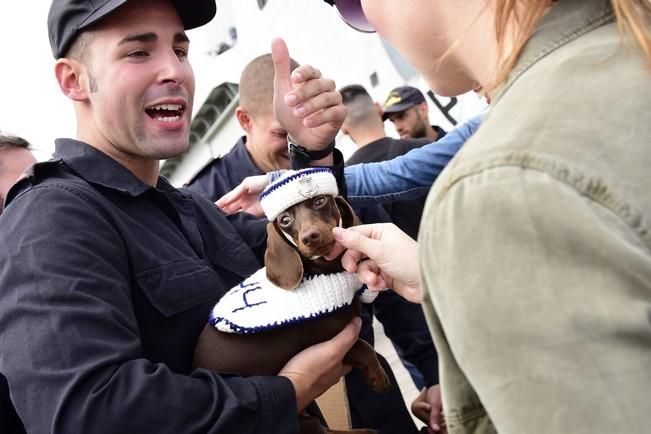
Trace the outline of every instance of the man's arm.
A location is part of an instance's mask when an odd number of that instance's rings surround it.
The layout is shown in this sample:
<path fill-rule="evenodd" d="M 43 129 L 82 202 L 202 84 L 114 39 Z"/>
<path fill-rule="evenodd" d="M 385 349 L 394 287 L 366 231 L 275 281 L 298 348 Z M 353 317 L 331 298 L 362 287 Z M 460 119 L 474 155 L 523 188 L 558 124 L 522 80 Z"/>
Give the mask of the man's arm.
<path fill-rule="evenodd" d="M 202 369 L 183 376 L 164 364 L 144 358 L 145 350 L 134 309 L 134 281 L 130 261 L 114 222 L 83 194 L 67 188 L 36 187 L 13 200 L 2 219 L 0 242 L 3 247 L 0 257 L 0 336 L 2 343 L 0 370 L 7 375 L 15 404 L 28 432 L 74 433 L 103 432 L 170 432 L 296 432 L 296 398 L 291 382 L 282 377 L 255 377 L 221 376 Z"/>

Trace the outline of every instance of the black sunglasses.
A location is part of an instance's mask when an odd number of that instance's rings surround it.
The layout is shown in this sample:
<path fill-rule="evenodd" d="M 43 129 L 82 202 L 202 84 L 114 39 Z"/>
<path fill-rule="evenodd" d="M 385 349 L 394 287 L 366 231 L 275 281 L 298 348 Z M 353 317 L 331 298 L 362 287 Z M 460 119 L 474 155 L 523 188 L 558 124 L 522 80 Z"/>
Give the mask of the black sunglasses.
<path fill-rule="evenodd" d="M 363 11 L 361 0 L 323 0 L 329 4 L 335 6 L 340 16 L 346 24 L 358 31 L 366 33 L 372 33 L 376 31 L 368 21 Z"/>

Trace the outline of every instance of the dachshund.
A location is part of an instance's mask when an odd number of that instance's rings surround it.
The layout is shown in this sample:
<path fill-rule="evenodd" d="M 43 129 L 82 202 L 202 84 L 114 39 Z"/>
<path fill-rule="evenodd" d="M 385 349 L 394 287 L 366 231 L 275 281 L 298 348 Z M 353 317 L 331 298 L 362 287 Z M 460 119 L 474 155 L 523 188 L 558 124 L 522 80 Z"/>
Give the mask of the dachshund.
<path fill-rule="evenodd" d="M 343 271 L 340 257 L 328 262 L 323 258 L 330 250 L 334 242 L 332 231 L 335 226 L 349 227 L 360 223 L 350 205 L 340 196 L 318 195 L 299 202 L 281 213 L 267 225 L 268 240 L 264 259 L 268 279 L 278 287 L 291 291 L 297 287 L 305 275 L 337 273 Z M 330 339 L 338 333 L 356 316 L 360 315 L 361 303 L 356 297 L 351 305 L 320 317 L 303 322 L 253 333 L 231 333 L 219 331 L 209 323 L 204 329 L 199 338 L 194 357 L 195 367 L 207 368 L 222 373 L 236 373 L 244 376 L 261 375 L 276 375 L 295 354 L 310 346 Z M 362 370 L 364 377 L 374 390 L 380 392 L 388 390 L 390 382 L 373 349 L 368 343 L 359 339 L 344 358 L 344 362 Z M 315 422 L 316 416 L 307 416 L 304 412 L 299 419 L 302 434 L 333 433 L 368 434 L 377 432 L 373 430 L 332 431 Z"/>

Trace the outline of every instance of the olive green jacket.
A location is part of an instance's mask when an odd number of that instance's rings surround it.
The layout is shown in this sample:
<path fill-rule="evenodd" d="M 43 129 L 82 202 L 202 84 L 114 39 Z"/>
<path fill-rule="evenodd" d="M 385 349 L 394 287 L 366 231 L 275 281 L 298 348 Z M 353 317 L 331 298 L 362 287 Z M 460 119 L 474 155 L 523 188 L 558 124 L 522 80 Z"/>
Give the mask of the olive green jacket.
<path fill-rule="evenodd" d="M 445 418 L 450 433 L 651 433 L 651 74 L 639 49 L 628 39 L 621 38 L 608 0 L 559 0 L 544 17 L 506 84 L 499 90 L 488 118 L 436 181 L 429 196 L 419 238 L 425 311 L 438 349 Z"/>

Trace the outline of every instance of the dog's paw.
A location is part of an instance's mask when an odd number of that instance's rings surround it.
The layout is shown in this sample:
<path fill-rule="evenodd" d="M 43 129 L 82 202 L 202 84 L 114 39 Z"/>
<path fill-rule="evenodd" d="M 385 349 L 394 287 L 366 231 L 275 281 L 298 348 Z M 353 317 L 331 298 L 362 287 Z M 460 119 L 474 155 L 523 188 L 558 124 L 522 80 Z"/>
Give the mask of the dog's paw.
<path fill-rule="evenodd" d="M 368 377 L 369 383 L 374 391 L 379 392 L 385 392 L 391 389 L 392 386 L 389 378 L 383 368 L 378 370 L 372 370 L 368 372 Z"/>

